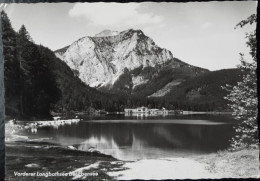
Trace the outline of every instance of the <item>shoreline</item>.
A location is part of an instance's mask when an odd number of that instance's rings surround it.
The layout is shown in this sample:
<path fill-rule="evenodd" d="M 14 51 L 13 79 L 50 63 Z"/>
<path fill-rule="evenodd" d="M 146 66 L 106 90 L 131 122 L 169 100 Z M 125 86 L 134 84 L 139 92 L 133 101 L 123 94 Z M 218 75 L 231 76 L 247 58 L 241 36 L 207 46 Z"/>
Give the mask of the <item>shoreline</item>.
<path fill-rule="evenodd" d="M 234 151 L 228 151 L 226 150 L 215 153 L 199 155 L 183 157 L 181 158 L 171 158 L 149 159 L 145 159 L 130 163 L 126 163 L 125 166 L 129 168 L 129 169 L 121 171 L 117 173 L 109 173 L 109 175 L 118 177 L 121 180 L 128 180 L 141 179 L 148 180 L 155 179 L 153 180 L 170 179 L 212 179 L 235 178 L 239 179 L 254 178 L 260 178 L 259 163 L 259 148 L 245 148 L 240 150 Z"/>
<path fill-rule="evenodd" d="M 88 112 L 72 112 L 68 114 L 69 113 L 53 113 L 52 117 L 54 119 L 52 120 L 51 119 L 51 118 L 38 118 L 34 119 L 22 118 L 15 116 L 10 116 L 6 115 L 5 120 L 18 120 L 26 122 L 26 121 L 31 122 L 41 121 L 54 121 L 55 119 L 55 117 L 65 117 L 69 116 L 69 119 L 72 119 L 81 115 L 86 115 L 91 117 L 95 116 L 108 115 L 130 115 L 143 114 L 147 114 L 145 113 L 132 113 L 130 114 L 126 112 L 119 111 L 111 112 L 105 111 L 105 113 L 97 113 L 93 114 Z M 167 116 L 171 116 L 175 115 L 179 116 L 184 115 L 194 115 L 198 114 L 205 115 L 232 115 L 232 112 L 226 111 L 187 111 L 183 110 L 182 113 L 178 113 L 178 114 L 171 112 L 170 112 L 167 114 L 149 114 L 147 115 L 154 116 L 163 116 L 163 115 Z"/>
<path fill-rule="evenodd" d="M 207 154 L 206 156 L 199 155 L 191 157 L 195 160 L 198 161 L 207 165 L 206 169 L 210 171 L 212 173 L 216 173 L 220 175 L 221 177 L 219 178 L 260 178 L 260 172 L 259 151 L 259 147 L 257 148 L 253 147 L 250 147 L 246 148 L 242 148 L 238 150 L 234 151 L 230 151 L 226 150 L 222 151 L 219 151 L 216 153 Z"/>
<path fill-rule="evenodd" d="M 54 172 L 63 173 L 71 173 L 72 176 L 63 176 L 58 178 L 64 180 L 80 179 L 92 179 L 101 180 L 103 179 L 112 180 L 114 179 L 105 172 L 115 169 L 119 169 L 120 164 L 111 164 L 111 162 L 119 161 L 118 160 L 109 155 L 106 155 L 95 151 L 93 152 L 84 152 L 79 150 L 75 150 L 68 147 L 63 147 L 59 145 L 47 143 L 48 142 L 32 142 L 19 141 L 15 142 L 6 142 L 6 175 L 5 180 L 9 181 L 16 180 L 39 180 L 46 179 L 46 174 L 44 177 L 44 173 L 56 173 Z M 19 173 L 39 173 L 43 174 L 40 176 L 36 174 L 34 176 L 30 176 L 16 175 Z M 57 180 L 57 177 L 53 176 L 49 176 L 47 180 Z M 97 173 L 97 175 L 91 176 L 86 177 L 86 174 Z M 76 174 L 80 171 L 85 174 L 80 175 Z M 93 165 L 96 165 L 98 162 L 98 167 L 94 167 Z"/>
<path fill-rule="evenodd" d="M 210 178 L 214 179 L 225 178 L 259 178 L 259 161 L 258 157 L 259 153 L 259 149 L 253 148 L 247 148 L 237 151 L 220 151 L 216 153 L 207 154 L 183 157 L 179 158 L 169 158 L 143 159 L 135 161 L 122 161 L 111 156 L 103 154 L 97 151 L 82 151 L 72 148 L 46 142 L 26 141 L 17 141 L 15 142 L 7 142 L 6 147 L 6 180 L 34 180 L 40 180 L 44 177 L 25 177 L 15 176 L 14 172 L 34 172 L 44 173 L 48 172 L 53 173 L 57 172 L 62 173 L 74 173 L 79 171 L 86 174 L 93 173 L 97 173 L 99 176 L 85 177 L 78 175 L 69 177 L 62 177 L 63 180 L 80 179 L 90 179 L 99 180 L 104 179 L 110 180 L 155 179 L 197 179 Z M 47 177 L 51 180 L 55 180 L 56 177 Z"/>

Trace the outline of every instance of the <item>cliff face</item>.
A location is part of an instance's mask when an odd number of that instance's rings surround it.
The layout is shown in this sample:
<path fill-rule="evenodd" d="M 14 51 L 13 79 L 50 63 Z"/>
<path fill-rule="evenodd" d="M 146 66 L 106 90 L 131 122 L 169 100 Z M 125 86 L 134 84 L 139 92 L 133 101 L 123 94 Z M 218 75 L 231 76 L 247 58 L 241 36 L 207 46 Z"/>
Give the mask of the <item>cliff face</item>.
<path fill-rule="evenodd" d="M 182 67 L 191 69 L 196 68 L 175 58 L 170 51 L 157 46 L 153 40 L 145 35 L 141 30 L 136 30 L 130 29 L 125 31 L 120 32 L 105 30 L 93 37 L 84 37 L 76 41 L 70 45 L 59 50 L 55 51 L 56 56 L 65 62 L 79 77 L 82 81 L 92 87 L 99 88 L 113 89 L 116 82 L 119 81 L 120 77 L 128 72 L 132 72 L 141 67 L 143 69 L 137 74 L 129 74 L 128 78 L 130 82 L 127 88 L 131 89 L 137 86 L 147 83 L 153 77 L 147 76 L 141 71 L 147 68 L 151 68 L 159 71 L 164 67 L 169 67 L 173 69 Z"/>
<path fill-rule="evenodd" d="M 141 66 L 146 67 L 150 66 L 151 68 L 169 61 L 174 61 L 172 53 L 170 51 L 161 48 L 156 45 L 153 40 L 143 34 L 143 32 L 139 30 L 134 30 L 130 29 L 119 33 L 106 31 L 94 37 L 83 37 L 64 49 L 55 52 L 56 56 L 60 58 L 70 66 L 70 68 L 77 71 L 80 79 L 84 82 L 92 87 L 99 87 L 107 85 L 113 85 L 120 75 L 123 74 L 125 68 L 132 70 Z M 143 80 L 137 77 L 134 81 L 135 84 L 140 84 Z M 181 65 L 183 62 L 174 62 L 176 67 Z"/>

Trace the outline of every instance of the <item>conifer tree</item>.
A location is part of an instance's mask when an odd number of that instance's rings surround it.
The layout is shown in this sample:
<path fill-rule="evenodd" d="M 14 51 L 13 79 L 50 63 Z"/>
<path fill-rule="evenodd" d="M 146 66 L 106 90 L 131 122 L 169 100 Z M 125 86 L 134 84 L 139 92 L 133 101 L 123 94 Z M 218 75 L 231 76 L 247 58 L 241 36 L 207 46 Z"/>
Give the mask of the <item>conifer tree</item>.
<path fill-rule="evenodd" d="M 35 81 L 34 83 L 35 74 L 37 66 L 36 67 L 38 55 L 37 48 L 31 41 L 31 37 L 23 24 L 19 31 L 18 30 L 17 44 L 18 58 L 19 62 L 20 72 L 20 83 L 21 87 L 20 100 L 21 106 L 20 110 L 22 115 L 30 115 L 33 111 L 33 97 L 35 93 L 34 88 Z"/>
<path fill-rule="evenodd" d="M 20 91 L 20 87 L 19 74 L 20 76 L 19 68 L 19 64 L 17 54 L 17 34 L 12 27 L 9 19 L 7 15 L 4 11 L 1 12 L 2 24 L 2 38 L 3 42 L 4 64 L 4 73 L 5 75 L 4 79 L 5 85 L 5 94 L 6 102 L 14 103 L 15 101 L 15 104 L 6 104 L 6 113 L 9 114 L 16 114 L 19 110 L 19 100 L 17 103 L 17 98 L 19 98 Z"/>

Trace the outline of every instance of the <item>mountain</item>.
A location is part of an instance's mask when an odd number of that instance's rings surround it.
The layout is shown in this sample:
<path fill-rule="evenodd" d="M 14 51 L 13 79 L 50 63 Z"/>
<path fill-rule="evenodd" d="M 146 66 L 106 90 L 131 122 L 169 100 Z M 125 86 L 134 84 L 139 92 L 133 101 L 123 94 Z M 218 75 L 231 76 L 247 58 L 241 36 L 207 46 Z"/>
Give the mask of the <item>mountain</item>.
<path fill-rule="evenodd" d="M 101 37 L 114 36 L 119 34 L 119 32 L 118 31 L 114 31 L 106 29 L 107 30 L 104 30 L 101 32 L 95 35 L 95 37 Z"/>
<path fill-rule="evenodd" d="M 168 83 L 177 79 L 183 81 L 190 77 L 196 76 L 200 74 L 208 71 L 208 70 L 190 65 L 174 57 L 169 50 L 157 46 L 153 40 L 145 35 L 141 30 L 136 30 L 130 29 L 125 31 L 119 32 L 105 30 L 93 37 L 87 36 L 76 41 L 70 45 L 55 51 L 55 55 L 66 63 L 82 81 L 91 87 L 94 87 L 104 91 L 108 91 L 113 92 L 122 91 L 129 94 L 135 94 L 148 96 L 162 88 Z M 145 87 L 150 89 L 148 90 L 143 88 Z"/>
<path fill-rule="evenodd" d="M 67 113 L 71 111 L 93 111 L 96 109 L 102 109 L 106 104 L 108 110 L 109 101 L 114 99 L 113 95 L 103 93 L 95 89 L 90 87 L 81 81 L 68 66 L 68 65 L 55 56 L 52 51 L 45 47 L 39 47 L 44 51 L 47 56 L 52 62 L 52 69 L 56 76 L 57 85 L 61 92 L 61 97 L 55 105 L 53 110 L 56 112 L 63 112 Z M 101 101 L 102 103 L 104 105 L 101 105 Z"/>
<path fill-rule="evenodd" d="M 170 102 L 185 102 L 190 104 L 188 105 L 197 105 L 197 108 L 192 106 L 192 110 L 200 108 L 202 110 L 213 109 L 223 110 L 227 108 L 228 101 L 223 98 L 227 96 L 228 92 L 220 87 L 225 86 L 227 84 L 233 86 L 237 85 L 237 82 L 241 82 L 243 77 L 247 73 L 238 69 L 223 69 L 221 70 L 207 72 L 196 77 L 191 78 L 186 81 L 174 86 L 168 93 L 163 97 Z M 153 97 L 157 97 L 155 94 Z M 198 105 L 204 105 L 201 107 Z M 209 107 L 203 107 L 207 105 Z"/>
<path fill-rule="evenodd" d="M 130 29 L 122 32 L 117 32 L 106 30 L 98 34 L 94 37 L 84 37 L 70 45 L 56 51 L 55 55 L 61 59 L 72 68 L 75 77 L 79 77 L 84 83 L 104 92 L 115 93 L 121 96 L 113 102 L 118 105 L 113 108 L 120 110 L 124 107 L 148 106 L 156 108 L 178 109 L 202 111 L 211 110 L 226 110 L 228 101 L 224 99 L 228 92 L 220 87 L 228 84 L 234 86 L 237 82 L 241 81 L 244 73 L 237 69 L 228 69 L 212 71 L 190 65 L 174 57 L 170 51 L 159 47 L 154 43 L 152 39 L 144 35 L 142 31 Z M 87 71 L 94 77 L 96 81 L 90 82 L 91 81 Z M 111 98 L 115 97 L 114 93 Z M 70 65 L 74 65 L 74 69 Z"/>
<path fill-rule="evenodd" d="M 121 32 L 117 32 L 105 30 L 94 37 L 84 37 L 70 45 L 56 51 L 55 54 L 49 49 L 40 45 L 35 44 L 24 26 L 16 33 L 12 27 L 11 23 L 5 12 L 1 12 L 3 31 L 2 35 L 3 43 L 5 83 L 5 108 L 7 116 L 33 118 L 48 118 L 51 111 L 68 113 L 72 111 L 87 111 L 91 112 L 97 109 L 104 109 L 107 111 L 123 111 L 124 107 L 133 108 L 140 106 L 146 106 L 154 108 L 160 108 L 204 111 L 209 110 L 224 110 L 228 102 L 222 98 L 227 95 L 227 91 L 220 88 L 228 84 L 233 85 L 242 80 L 243 73 L 238 69 L 231 69 L 215 71 L 210 71 L 197 67 L 192 66 L 178 59 L 173 57 L 170 51 L 158 47 L 150 38 L 146 36 L 139 30 L 129 30 Z M 95 87 L 91 87 L 85 83 L 87 82 L 95 84 L 95 81 L 91 79 L 93 76 L 99 84 L 98 91 Z M 88 75 L 86 71 L 93 73 L 92 77 L 83 76 Z"/>

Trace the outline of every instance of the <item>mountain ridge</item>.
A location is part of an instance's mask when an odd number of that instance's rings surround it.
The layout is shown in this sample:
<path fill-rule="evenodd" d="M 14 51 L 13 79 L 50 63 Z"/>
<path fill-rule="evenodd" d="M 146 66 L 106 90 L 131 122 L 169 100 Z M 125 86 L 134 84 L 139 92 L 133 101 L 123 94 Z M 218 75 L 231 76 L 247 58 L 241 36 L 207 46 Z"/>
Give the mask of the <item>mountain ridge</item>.
<path fill-rule="evenodd" d="M 55 51 L 55 55 L 62 60 L 72 69 L 73 69 L 82 81 L 91 87 L 113 90 L 115 84 L 126 71 L 133 71 L 141 66 L 144 68 L 148 67 L 155 68 L 168 66 L 173 69 L 182 67 L 190 69 L 197 69 L 197 72 L 204 72 L 209 70 L 190 65 L 174 57 L 171 51 L 160 47 L 149 37 L 144 34 L 141 30 L 128 29 L 110 37 L 111 30 L 104 30 L 109 36 L 95 36 L 93 37 L 89 36 L 83 37 L 74 42 L 70 45 Z M 148 80 L 143 77 L 137 76 L 131 76 L 133 87 L 145 84 Z"/>

